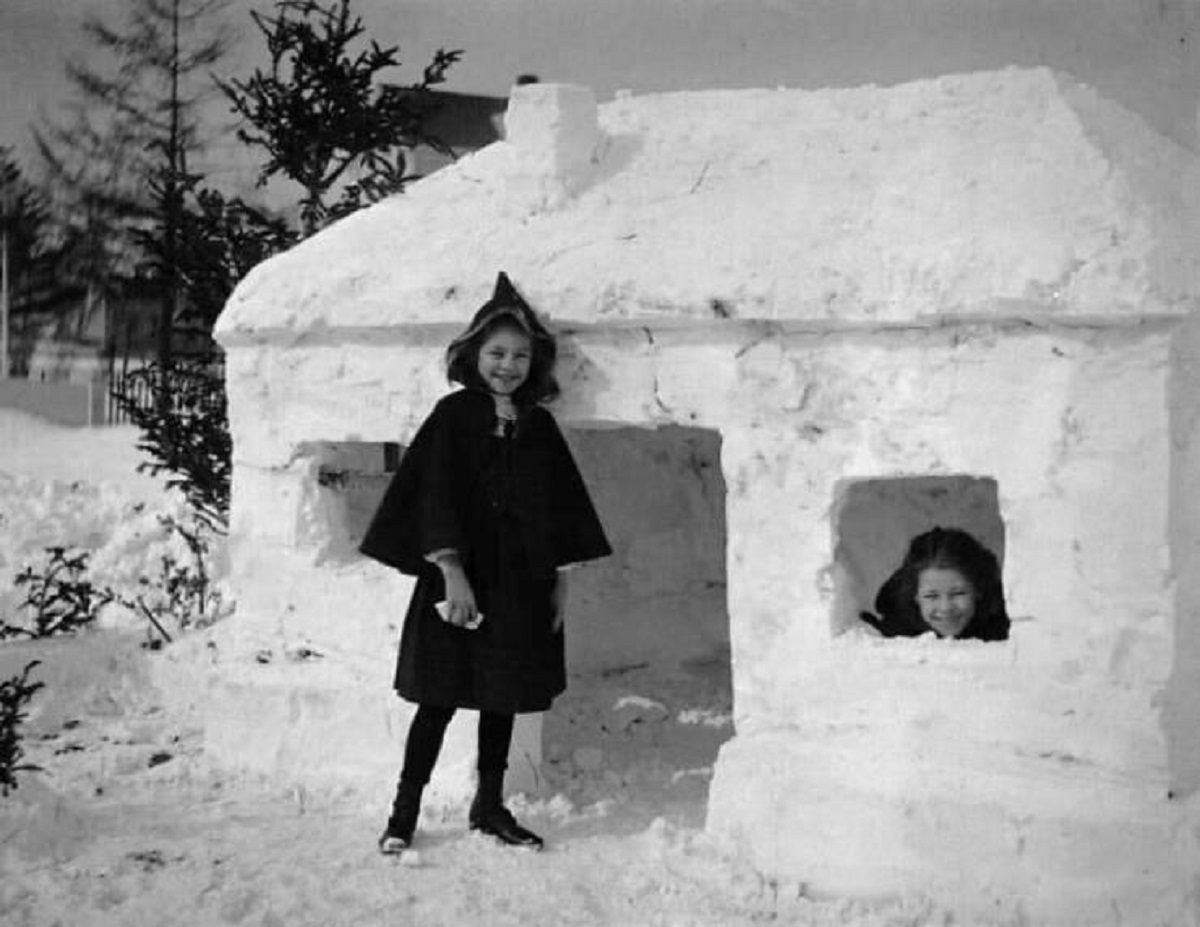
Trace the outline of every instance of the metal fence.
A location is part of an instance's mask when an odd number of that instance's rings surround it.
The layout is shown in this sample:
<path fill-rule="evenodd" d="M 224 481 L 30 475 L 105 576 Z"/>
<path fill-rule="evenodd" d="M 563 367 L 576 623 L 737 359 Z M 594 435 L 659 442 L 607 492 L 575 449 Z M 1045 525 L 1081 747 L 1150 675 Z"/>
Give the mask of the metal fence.
<path fill-rule="evenodd" d="M 157 374 L 144 368 L 115 372 L 105 383 L 107 402 L 106 420 L 108 424 L 122 424 L 131 420 L 128 407 L 117 399 L 117 394 L 125 396 L 140 410 L 148 410 L 154 407 L 156 398 L 151 379 Z M 191 411 L 197 408 L 207 411 L 216 411 L 224 406 L 224 397 L 196 390 L 202 375 L 186 369 L 175 369 L 171 375 L 176 388 L 172 403 L 175 412 Z M 212 368 L 203 376 L 222 375 L 220 368 Z"/>
<path fill-rule="evenodd" d="M 125 406 L 117 400 L 115 393 L 119 392 L 134 399 L 139 409 L 149 409 L 153 404 L 153 394 L 150 384 L 144 376 L 137 375 L 136 372 L 122 372 L 103 382 L 107 399 L 106 412 L 106 423 L 112 425 L 127 423 L 130 419 L 129 413 Z"/>
<path fill-rule="evenodd" d="M 151 379 L 155 374 L 146 368 L 136 367 L 82 382 L 28 380 L 23 378 L 0 379 L 0 408 L 16 409 L 62 425 L 81 427 L 124 424 L 130 421 L 130 411 L 113 395 L 119 393 L 129 397 L 138 409 L 148 410 L 154 407 L 155 395 Z M 209 375 L 221 376 L 221 368 L 213 368 L 203 375 L 181 367 L 172 373 L 176 389 L 173 399 L 173 409 L 180 413 L 217 412 L 224 407 L 224 395 L 208 387 Z"/>

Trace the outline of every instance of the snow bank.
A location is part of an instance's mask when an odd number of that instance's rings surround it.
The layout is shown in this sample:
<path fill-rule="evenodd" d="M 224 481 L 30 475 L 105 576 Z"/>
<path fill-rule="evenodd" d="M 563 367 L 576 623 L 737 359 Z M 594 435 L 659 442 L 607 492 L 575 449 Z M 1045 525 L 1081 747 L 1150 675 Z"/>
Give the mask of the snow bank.
<path fill-rule="evenodd" d="M 162 479 L 139 473 L 137 467 L 148 459 L 137 447 L 141 432 L 132 425 L 86 428 L 73 428 L 56 425 L 36 416 L 10 409 L 0 409 L 0 472 L 15 476 L 35 477 L 45 482 L 82 483 L 102 484 L 117 489 L 134 501 L 151 502 L 161 496 L 164 484 Z"/>
<path fill-rule="evenodd" d="M 165 491 L 164 479 L 137 472 L 137 466 L 148 458 L 136 446 L 141 433 L 132 426 L 83 429 L 53 425 L 39 418 L 10 410 L 0 410 L 0 614 L 9 622 L 18 622 L 18 605 L 24 594 L 12 584 L 15 577 L 27 564 L 38 568 L 47 561 L 43 549 L 57 545 L 90 553 L 88 577 L 97 588 L 108 586 L 128 593 L 136 590 L 139 577 L 158 577 L 162 555 L 184 559 L 185 549 L 159 522 L 163 516 L 184 517 L 187 505 L 179 493 Z M 130 619 L 118 605 L 107 610 L 107 618 L 127 625 Z M 136 619 L 139 628 L 145 619 Z"/>

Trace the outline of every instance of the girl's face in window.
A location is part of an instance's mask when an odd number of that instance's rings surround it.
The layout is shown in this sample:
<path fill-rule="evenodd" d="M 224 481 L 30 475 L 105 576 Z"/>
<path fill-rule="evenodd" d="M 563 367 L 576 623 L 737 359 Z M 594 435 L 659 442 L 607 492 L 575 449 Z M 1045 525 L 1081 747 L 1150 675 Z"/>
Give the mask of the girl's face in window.
<path fill-rule="evenodd" d="M 482 380 L 493 393 L 510 396 L 524 383 L 529 374 L 532 357 L 532 348 L 530 338 L 516 327 L 504 326 L 493 331 L 482 344 L 479 349 L 477 369 Z"/>
<path fill-rule="evenodd" d="M 975 615 L 976 595 L 973 586 L 958 570 L 949 568 L 929 567 L 919 573 L 916 599 L 922 619 L 942 638 L 954 638 L 960 635 Z"/>

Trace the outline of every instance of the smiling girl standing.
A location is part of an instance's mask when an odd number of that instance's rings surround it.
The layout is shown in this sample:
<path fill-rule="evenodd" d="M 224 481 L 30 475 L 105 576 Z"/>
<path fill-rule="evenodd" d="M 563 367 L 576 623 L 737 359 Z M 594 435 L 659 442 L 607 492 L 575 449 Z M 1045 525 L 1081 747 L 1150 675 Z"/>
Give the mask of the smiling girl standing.
<path fill-rule="evenodd" d="M 493 295 L 446 351 L 448 379 L 465 387 L 442 398 L 416 434 L 361 544 L 361 552 L 418 579 L 404 621 L 394 686 L 401 697 L 418 705 L 406 739 L 404 763 L 392 810 L 378 844 L 383 853 L 399 853 L 412 844 L 422 793 L 434 767 L 448 723 L 458 708 L 478 709 L 478 790 L 469 810 L 469 826 L 510 845 L 541 847 L 542 839 L 518 824 L 502 803 L 503 781 L 516 713 L 544 711 L 565 688 L 564 623 L 567 566 L 608 555 L 610 548 L 580 475 L 553 416 L 542 405 L 560 392 L 554 376 L 556 342 L 502 272 Z"/>

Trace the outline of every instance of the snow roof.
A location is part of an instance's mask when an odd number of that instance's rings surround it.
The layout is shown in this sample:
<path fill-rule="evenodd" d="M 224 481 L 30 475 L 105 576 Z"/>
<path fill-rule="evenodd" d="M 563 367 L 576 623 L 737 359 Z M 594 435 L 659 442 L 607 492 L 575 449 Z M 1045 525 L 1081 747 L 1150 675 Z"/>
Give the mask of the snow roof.
<path fill-rule="evenodd" d="M 561 325 L 620 324 L 736 318 L 860 324 L 899 323 L 946 314 L 1014 316 L 1122 316 L 1189 311 L 1200 293 L 1200 171 L 1195 154 L 1158 135 L 1136 116 L 1066 76 L 1046 69 L 1011 68 L 882 87 L 687 92 L 620 98 L 597 108 L 584 88 L 535 84 L 513 89 L 507 137 L 413 185 L 409 191 L 353 215 L 255 269 L 235 291 L 217 327 L 222 342 L 434 323 L 461 324 L 490 293 L 497 270 L 505 269 L 534 306 Z"/>

